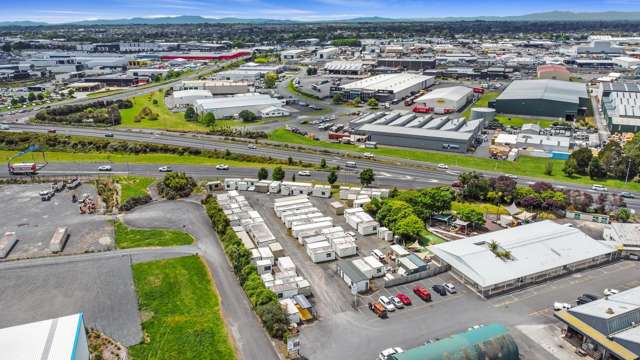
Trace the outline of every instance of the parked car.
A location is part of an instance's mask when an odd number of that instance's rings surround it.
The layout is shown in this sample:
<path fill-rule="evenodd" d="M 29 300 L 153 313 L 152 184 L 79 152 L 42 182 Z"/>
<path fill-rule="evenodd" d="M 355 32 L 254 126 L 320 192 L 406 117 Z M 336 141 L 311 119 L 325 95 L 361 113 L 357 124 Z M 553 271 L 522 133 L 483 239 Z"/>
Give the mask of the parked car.
<path fill-rule="evenodd" d="M 511 174 L 505 174 L 504 176 L 508 177 L 512 179 L 517 180 L 518 178 L 518 176 Z"/>
<path fill-rule="evenodd" d="M 387 312 L 382 304 L 376 302 L 374 303 L 369 302 L 368 305 L 370 310 L 374 312 L 379 318 L 387 318 L 388 316 Z"/>
<path fill-rule="evenodd" d="M 368 159 L 372 159 L 374 158 L 374 154 L 370 153 L 371 152 L 367 152 L 363 154 L 363 157 Z"/>
<path fill-rule="evenodd" d="M 109 138 L 113 138 L 114 136 L 114 134 L 110 132 L 107 133 L 106 132 L 104 136 Z"/>
<path fill-rule="evenodd" d="M 442 285 L 437 284 L 432 286 L 432 290 L 442 296 L 446 296 L 447 294 L 446 288 Z"/>
<path fill-rule="evenodd" d="M 168 166 L 163 166 L 158 169 L 160 173 L 161 172 L 172 172 L 172 168 Z"/>
<path fill-rule="evenodd" d="M 388 312 L 396 311 L 394 310 L 396 309 L 391 300 L 385 296 L 380 296 L 378 300 L 379 303 L 383 305 Z"/>
<path fill-rule="evenodd" d="M 409 306 L 407 305 L 412 305 L 411 299 L 406 295 L 404 293 L 400 293 L 400 292 L 396 294 L 395 297 L 399 299 L 403 304 L 404 305 Z"/>
<path fill-rule="evenodd" d="M 577 305 L 582 305 L 593 301 L 595 300 L 589 297 L 587 297 L 583 295 L 581 296 L 579 296 L 576 300 Z"/>
<path fill-rule="evenodd" d="M 111 171 L 112 169 L 113 168 L 109 165 L 102 165 L 98 167 L 98 171 Z"/>
<path fill-rule="evenodd" d="M 634 199 L 635 197 L 636 196 L 632 193 L 626 192 L 622 192 L 621 191 L 620 196 L 624 198 L 629 198 Z"/>
<path fill-rule="evenodd" d="M 608 289 L 604 289 L 603 293 L 605 296 L 609 296 L 614 295 L 619 293 L 619 290 L 615 289 L 614 289 L 606 288 Z"/>
<path fill-rule="evenodd" d="M 553 307 L 555 311 L 566 310 L 570 309 L 572 307 L 570 304 L 566 303 L 558 302 L 554 302 Z"/>
<path fill-rule="evenodd" d="M 229 168 L 229 166 L 225 164 L 219 164 L 217 165 L 216 166 L 216 170 L 228 170 Z"/>
<path fill-rule="evenodd" d="M 457 292 L 456 287 L 451 283 L 445 283 L 443 285 L 448 292 L 452 294 L 458 293 Z"/>
<path fill-rule="evenodd" d="M 248 148 L 253 150 L 257 149 L 256 145 L 254 144 L 250 144 L 249 143 Z"/>
<path fill-rule="evenodd" d="M 441 163 L 442 164 L 438 164 L 438 168 L 443 169 L 448 169 L 448 165 Z"/>
<path fill-rule="evenodd" d="M 427 289 L 420 285 L 416 285 L 413 289 L 413 292 L 424 301 L 431 301 L 431 295 Z"/>
<path fill-rule="evenodd" d="M 370 255 L 374 257 L 381 262 L 386 262 L 384 254 L 381 250 L 377 249 L 372 249 L 370 253 Z"/>
<path fill-rule="evenodd" d="M 595 300 L 599 299 L 599 297 L 595 295 L 587 293 L 583 293 L 585 294 L 582 294 L 582 296 L 589 298 L 593 301 L 595 301 Z"/>
<path fill-rule="evenodd" d="M 606 192 L 608 190 L 605 186 L 597 184 L 593 184 L 595 185 L 592 185 L 592 190 L 597 191 Z"/>
<path fill-rule="evenodd" d="M 393 347 L 384 350 L 379 353 L 378 359 L 381 360 L 385 360 L 390 359 L 392 355 L 398 354 L 404 352 L 402 348 L 397 347 Z"/>
<path fill-rule="evenodd" d="M 48 129 L 47 132 L 50 133 L 55 133 L 58 131 L 55 129 Z"/>
<path fill-rule="evenodd" d="M 5 130 L 10 130 L 10 129 L 9 125 L 3 124 L 1 125 L 0 126 L 0 130 L 7 131 Z"/>
<path fill-rule="evenodd" d="M 300 176 L 311 176 L 311 172 L 307 170 L 301 170 L 300 172 L 299 170 L 297 174 Z"/>
<path fill-rule="evenodd" d="M 394 296 L 393 296 L 389 298 L 392 304 L 393 304 L 395 308 L 400 309 L 404 307 L 404 303 L 398 298 Z"/>

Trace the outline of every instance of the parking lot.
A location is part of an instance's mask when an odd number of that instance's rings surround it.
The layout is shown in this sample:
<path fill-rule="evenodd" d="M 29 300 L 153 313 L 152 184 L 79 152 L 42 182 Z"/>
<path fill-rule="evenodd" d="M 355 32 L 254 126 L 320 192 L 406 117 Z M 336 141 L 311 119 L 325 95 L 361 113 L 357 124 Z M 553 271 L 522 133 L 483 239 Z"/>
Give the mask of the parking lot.
<path fill-rule="evenodd" d="M 96 195 L 95 187 L 85 184 L 72 191 L 64 190 L 58 193 L 49 201 L 42 201 L 38 192 L 50 189 L 50 183 L 14 185 L 0 186 L 0 202 L 3 207 L 3 220 L 0 224 L 0 234 L 7 232 L 16 232 L 18 241 L 7 259 L 27 258 L 52 255 L 49 249 L 49 243 L 56 227 L 67 227 L 70 235 L 62 254 L 68 254 L 107 250 L 113 248 L 114 244 L 113 235 L 113 226 L 110 221 L 110 217 L 102 215 L 81 215 L 77 203 L 72 203 L 71 198 L 74 193 L 80 198 L 83 194 L 88 194 L 95 199 Z"/>

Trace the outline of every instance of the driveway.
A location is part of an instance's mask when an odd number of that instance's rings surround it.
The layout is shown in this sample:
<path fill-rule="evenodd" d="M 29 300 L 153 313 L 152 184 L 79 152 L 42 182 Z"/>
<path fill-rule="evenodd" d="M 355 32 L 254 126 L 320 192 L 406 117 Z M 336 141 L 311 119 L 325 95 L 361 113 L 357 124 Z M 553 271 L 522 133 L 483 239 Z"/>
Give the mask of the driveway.
<path fill-rule="evenodd" d="M 252 309 L 250 304 L 229 265 L 219 241 L 203 208 L 199 203 L 189 200 L 165 201 L 155 202 L 139 208 L 124 216 L 124 222 L 133 227 L 154 228 L 171 228 L 183 230 L 191 234 L 197 240 L 197 246 L 206 260 L 209 269 L 215 281 L 215 285 L 219 294 L 224 318 L 236 344 L 241 359 L 279 359 L 272 343 Z"/>

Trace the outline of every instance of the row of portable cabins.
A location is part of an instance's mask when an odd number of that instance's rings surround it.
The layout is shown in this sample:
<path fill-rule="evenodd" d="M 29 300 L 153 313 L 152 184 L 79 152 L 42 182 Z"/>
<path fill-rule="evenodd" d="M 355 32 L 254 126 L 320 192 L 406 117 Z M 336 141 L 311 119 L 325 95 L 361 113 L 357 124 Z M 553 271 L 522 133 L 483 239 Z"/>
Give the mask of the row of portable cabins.
<path fill-rule="evenodd" d="M 345 257 L 355 255 L 357 248 L 355 241 L 352 237 L 345 234 L 341 227 L 333 227 L 333 217 L 325 216 L 311 203 L 305 194 L 286 198 L 279 198 L 274 200 L 274 211 L 284 224 L 290 231 L 292 236 L 297 239 L 300 244 L 304 245 L 308 256 L 316 263 L 334 260 L 336 256 Z"/>
<path fill-rule="evenodd" d="M 346 201 L 354 201 L 360 197 L 365 196 L 372 198 L 376 198 L 381 199 L 389 197 L 389 189 L 381 189 L 341 186 L 339 190 L 339 199 Z"/>
<path fill-rule="evenodd" d="M 355 229 L 358 233 L 362 235 L 366 235 L 377 234 L 377 232 L 380 224 L 376 221 L 367 213 L 361 208 L 350 208 L 344 210 L 344 216 L 346 221 L 348 225 Z"/>
<path fill-rule="evenodd" d="M 329 198 L 331 195 L 331 187 L 328 185 L 315 185 L 311 183 L 297 182 L 281 181 L 261 180 L 250 178 L 228 178 L 224 180 L 224 189 L 228 191 L 236 190 L 241 191 L 254 191 L 262 193 L 279 194 L 287 196 L 304 195 L 309 195 L 317 197 Z"/>
<path fill-rule="evenodd" d="M 238 215 L 239 219 L 252 221 L 232 222 L 232 228 L 245 247 L 251 252 L 251 261 L 256 267 L 266 287 L 274 292 L 280 298 L 288 298 L 298 294 L 311 295 L 311 289 L 310 283 L 302 277 L 297 275 L 295 266 L 289 257 L 284 256 L 284 249 L 267 226 L 261 216 L 253 209 L 242 195 L 234 190 L 216 196 L 218 203 L 228 217 Z M 277 269 L 273 266 L 277 264 Z"/>

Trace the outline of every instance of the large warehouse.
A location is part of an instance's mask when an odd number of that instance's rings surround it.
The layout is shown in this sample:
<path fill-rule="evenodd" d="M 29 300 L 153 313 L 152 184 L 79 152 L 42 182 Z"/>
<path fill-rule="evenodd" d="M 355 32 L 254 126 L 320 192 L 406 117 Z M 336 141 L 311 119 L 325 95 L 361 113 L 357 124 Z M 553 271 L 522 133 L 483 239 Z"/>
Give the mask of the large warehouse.
<path fill-rule="evenodd" d="M 495 100 L 495 108 L 498 113 L 529 116 L 536 117 L 545 117 L 560 118 L 572 120 L 578 115 L 582 114 L 586 111 L 589 100 L 585 84 L 556 80 L 544 79 L 546 80 L 517 80 L 512 82 Z"/>
<path fill-rule="evenodd" d="M 593 358 L 610 359 L 637 360 L 640 356 L 640 305 L 640 286 L 612 295 L 563 311 L 556 312 L 555 316 L 567 325 L 567 334 L 574 336 L 581 342 L 581 348 L 587 351 Z"/>
<path fill-rule="evenodd" d="M 210 91 L 206 90 L 183 90 L 179 91 L 174 91 L 172 95 L 172 105 L 175 107 L 183 107 L 194 104 L 196 100 L 208 99 L 213 97 Z"/>
<path fill-rule="evenodd" d="M 640 109 L 637 107 L 640 100 L 640 84 L 632 82 L 616 82 L 612 83 L 601 83 L 601 101 L 603 113 L 611 132 L 636 132 L 640 130 Z"/>
<path fill-rule="evenodd" d="M 368 136 L 371 141 L 381 144 L 394 146 L 465 153 L 473 147 L 474 142 L 484 125 L 484 120 L 480 119 L 467 121 L 463 118 L 455 118 L 451 119 L 447 116 L 435 117 L 431 115 L 419 116 L 415 113 L 398 111 L 368 114 L 351 122 L 351 126 L 357 129 L 358 133 Z"/>
<path fill-rule="evenodd" d="M 473 90 L 464 86 L 455 86 L 453 87 L 449 87 L 436 89 L 422 96 L 415 100 L 415 103 L 427 107 L 432 108 L 435 113 L 440 114 L 444 114 L 456 112 L 462 109 L 473 97 Z"/>
<path fill-rule="evenodd" d="M 575 228 L 555 223 L 548 220 L 471 237 L 465 239 L 429 246 L 438 261 L 452 266 L 451 272 L 465 284 L 484 297 L 488 297 L 540 282 L 572 272 L 611 261 L 617 256 L 616 249 L 592 238 Z"/>
<path fill-rule="evenodd" d="M 259 115 L 263 110 L 273 108 L 278 108 L 282 107 L 282 102 L 267 95 L 252 93 L 242 94 L 232 96 L 220 97 L 195 101 L 195 109 L 197 113 L 202 114 L 209 112 L 213 113 L 216 119 L 230 118 L 237 115 L 243 110 L 247 110 Z"/>
<path fill-rule="evenodd" d="M 174 86 L 174 90 L 208 90 L 214 95 L 229 95 L 249 92 L 249 82 L 241 81 L 219 80 L 186 80 Z"/>
<path fill-rule="evenodd" d="M 340 92 L 345 99 L 350 100 L 360 97 L 361 100 L 365 101 L 371 98 L 384 102 L 400 99 L 406 96 L 417 92 L 433 85 L 435 77 L 408 73 L 396 73 L 394 74 L 383 74 L 374 76 L 336 87 L 331 87 L 330 91 L 332 96 Z"/>

